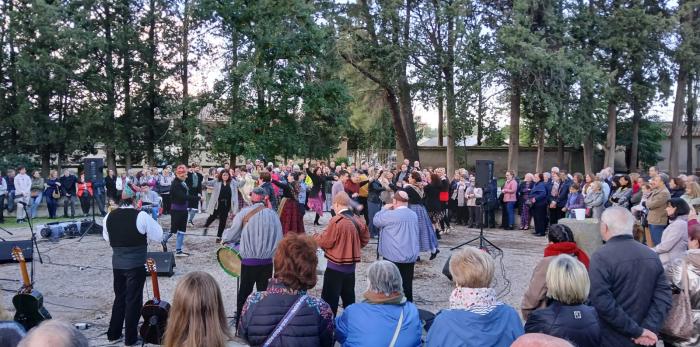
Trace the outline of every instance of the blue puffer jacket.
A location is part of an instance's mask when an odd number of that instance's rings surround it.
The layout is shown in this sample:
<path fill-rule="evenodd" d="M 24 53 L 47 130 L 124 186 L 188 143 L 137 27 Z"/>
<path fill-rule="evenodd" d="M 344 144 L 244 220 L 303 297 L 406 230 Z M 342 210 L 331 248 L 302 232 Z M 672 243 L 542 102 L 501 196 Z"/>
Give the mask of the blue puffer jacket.
<path fill-rule="evenodd" d="M 380 346 L 389 346 L 395 332 L 402 310 L 404 315 L 403 322 L 395 346 L 400 347 L 416 347 L 421 346 L 421 337 L 422 329 L 419 314 L 415 305 L 409 301 L 402 305 L 388 304 L 375 304 L 363 302 L 352 304 L 343 311 L 342 315 L 336 318 L 336 340 L 345 347 L 355 346 L 365 346 L 369 347 Z"/>
<path fill-rule="evenodd" d="M 566 306 L 554 300 L 548 307 L 536 310 L 530 314 L 525 325 L 525 333 L 540 333 L 561 338 L 566 340 L 578 347 L 596 347 L 600 345 L 601 332 L 597 314 L 595 308 L 584 305 Z"/>
<path fill-rule="evenodd" d="M 529 197 L 530 198 L 535 200 L 534 206 L 546 206 L 548 202 L 548 194 L 544 183 L 540 181 L 540 182 L 535 183 L 530 192 Z"/>
<path fill-rule="evenodd" d="M 250 346 L 262 346 L 268 337 L 301 295 L 306 294 L 305 291 L 298 291 L 290 289 L 276 279 L 271 279 L 266 291 L 253 293 L 248 298 L 242 310 L 239 332 L 240 336 L 247 341 Z M 334 343 L 334 327 L 333 314 L 328 304 L 319 298 L 308 296 L 297 312 L 270 346 L 301 347 L 331 347 Z"/>

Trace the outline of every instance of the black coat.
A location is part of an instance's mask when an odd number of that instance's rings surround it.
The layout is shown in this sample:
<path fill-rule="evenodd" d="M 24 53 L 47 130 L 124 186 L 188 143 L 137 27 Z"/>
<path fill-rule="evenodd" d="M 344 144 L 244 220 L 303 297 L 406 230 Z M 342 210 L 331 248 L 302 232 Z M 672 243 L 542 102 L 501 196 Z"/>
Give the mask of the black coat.
<path fill-rule="evenodd" d="M 324 188 L 326 181 L 326 176 L 322 176 L 316 175 L 307 167 L 306 172 L 308 176 L 312 181 L 313 185 L 309 191 L 308 196 L 314 198 L 318 197 L 319 191 Z M 325 199 L 325 194 L 322 194 L 322 198 Z"/>
<path fill-rule="evenodd" d="M 556 207 L 560 209 L 565 207 L 567 203 L 570 188 L 573 183 L 573 181 L 567 178 L 566 180 L 560 183 L 558 194 L 556 201 Z"/>
<path fill-rule="evenodd" d="M 658 255 L 646 246 L 634 240 L 631 235 L 620 235 L 610 239 L 594 253 L 591 259 L 589 272 L 591 282 L 589 300 L 599 315 L 601 326 L 601 346 L 635 346 L 631 339 L 639 337 L 645 328 L 657 334 L 662 325 L 671 306 L 671 290 Z"/>
<path fill-rule="evenodd" d="M 187 174 L 186 183 L 189 190 L 189 208 L 198 208 L 199 201 L 203 186 L 205 183 L 202 174 L 192 172 Z M 193 175 L 197 175 L 198 179 L 198 184 L 195 188 L 193 185 Z"/>
<path fill-rule="evenodd" d="M 540 333 L 561 338 L 566 340 L 578 347 L 596 347 L 600 346 L 601 332 L 598 316 L 594 308 L 586 305 L 566 306 L 554 300 L 548 307 L 536 310 L 529 315 L 525 327 L 525 333 Z"/>
<path fill-rule="evenodd" d="M 299 294 L 280 290 L 280 285 L 273 279 L 269 283 L 267 292 L 255 292 L 249 296 L 242 311 L 239 332 L 240 336 L 251 346 L 262 346 L 268 337 L 274 330 L 278 324 L 299 298 Z M 332 327 L 333 315 L 328 304 L 318 298 L 308 297 L 284 329 L 270 346 L 309 347 L 329 347 L 334 344 Z"/>

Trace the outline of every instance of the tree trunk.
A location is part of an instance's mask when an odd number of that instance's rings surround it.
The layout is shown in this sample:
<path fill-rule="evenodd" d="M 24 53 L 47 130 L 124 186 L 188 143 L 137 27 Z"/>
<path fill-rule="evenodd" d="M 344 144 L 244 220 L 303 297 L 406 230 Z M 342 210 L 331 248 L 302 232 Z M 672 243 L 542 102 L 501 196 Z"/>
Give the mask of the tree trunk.
<path fill-rule="evenodd" d="M 444 116 L 443 111 L 444 113 L 444 100 L 443 91 L 442 87 L 437 87 L 439 88 L 438 93 L 437 103 L 438 109 L 438 126 L 437 130 L 438 134 L 438 146 L 442 147 L 444 145 L 443 140 Z"/>
<path fill-rule="evenodd" d="M 681 132 L 681 126 L 685 109 L 685 104 L 687 80 L 687 75 L 688 75 L 685 62 L 681 62 L 679 67 L 673 113 L 669 159 L 669 169 L 671 177 L 677 177 L 680 172 L 679 167 L 680 158 Z"/>
<path fill-rule="evenodd" d="M 131 29 L 131 23 L 130 0 L 123 0 L 122 9 L 122 40 L 120 49 L 120 53 L 122 61 L 122 83 L 123 105 L 123 113 L 119 120 L 123 123 L 122 133 L 119 139 L 126 142 L 125 157 L 131 162 L 132 153 L 135 151 L 131 126 L 133 125 L 133 112 L 131 98 L 131 53 L 131 43 L 126 32 Z M 130 163 L 126 166 L 130 169 Z"/>
<path fill-rule="evenodd" d="M 585 174 L 593 174 L 592 164 L 593 160 L 593 155 L 594 151 L 593 144 L 592 134 L 588 133 L 584 138 L 583 143 L 583 154 L 584 170 Z"/>
<path fill-rule="evenodd" d="M 156 0 L 149 0 L 149 21 L 148 44 L 148 53 L 147 57 L 148 69 L 148 109 L 144 137 L 144 141 L 146 156 L 145 161 L 150 166 L 155 166 L 156 162 L 154 148 L 155 150 L 155 118 L 157 98 L 155 74 L 157 69 L 156 58 L 157 53 L 156 40 Z"/>
<path fill-rule="evenodd" d="M 41 167 L 42 177 L 48 177 L 49 175 L 51 163 L 50 164 L 51 159 L 50 150 L 48 146 L 44 146 L 41 151 Z"/>
<path fill-rule="evenodd" d="M 409 144 L 409 141 L 406 135 L 402 122 L 403 122 L 399 105 L 395 94 L 391 90 L 386 90 L 385 94 L 385 98 L 388 104 L 392 118 L 392 123 L 394 127 L 396 135 L 396 141 L 403 154 L 404 158 L 411 160 L 415 157 L 417 158 L 417 153 L 412 152 L 412 148 Z"/>
<path fill-rule="evenodd" d="M 544 144 L 545 132 L 544 125 L 540 124 L 537 135 L 537 148 L 536 171 L 539 172 L 543 172 L 544 168 Z"/>
<path fill-rule="evenodd" d="M 478 82 L 477 98 L 477 146 L 481 146 L 483 141 L 484 126 L 483 121 L 484 116 L 483 107 L 483 97 L 482 82 L 481 77 Z"/>
<path fill-rule="evenodd" d="M 510 108 L 510 134 L 509 141 L 508 164 L 508 170 L 512 171 L 516 176 L 518 173 L 519 146 L 520 128 L 520 102 L 521 100 L 519 83 L 516 78 L 511 78 L 511 85 Z"/>
<path fill-rule="evenodd" d="M 695 94 L 694 89 L 693 83 L 695 77 L 692 75 L 688 76 L 687 98 L 688 100 L 686 109 L 687 119 L 687 164 L 686 173 L 691 176 L 695 171 L 693 165 L 693 155 L 694 151 L 693 146 L 693 140 L 694 116 L 696 107 L 697 99 L 697 94 Z M 698 76 L 697 72 L 694 76 Z"/>
<path fill-rule="evenodd" d="M 189 0 L 184 0 L 182 32 L 180 52 L 182 58 L 181 67 L 182 102 L 182 108 L 181 131 L 182 137 L 180 141 L 181 145 L 181 151 L 180 160 L 187 165 L 191 152 L 191 138 L 194 134 L 190 134 L 189 123 L 189 117 L 188 106 L 189 102 L 188 83 L 188 68 L 189 62 L 188 58 L 189 48 L 189 26 L 190 22 L 189 13 Z"/>
<path fill-rule="evenodd" d="M 104 4 L 104 11 L 105 15 L 104 24 L 106 46 L 105 59 L 107 83 L 106 97 L 107 101 L 107 108 L 106 117 L 103 130 L 107 132 L 104 137 L 104 142 L 107 166 L 116 173 L 116 153 L 114 145 L 114 141 L 117 133 L 115 124 L 114 113 L 116 109 L 116 81 L 113 62 L 113 55 L 114 51 L 111 22 L 113 18 L 110 5 L 112 3 L 107 0 Z"/>
<path fill-rule="evenodd" d="M 641 111 L 638 104 L 637 100 L 633 96 L 632 106 L 633 110 L 632 125 L 632 136 L 630 156 L 630 168 L 629 168 L 631 172 L 640 172 L 639 167 L 639 130 L 641 119 Z"/>
<path fill-rule="evenodd" d="M 564 145 L 564 141 L 561 135 L 559 133 L 557 136 L 557 160 L 559 168 L 562 169 L 568 170 L 565 161 Z"/>
<path fill-rule="evenodd" d="M 616 131 L 617 109 L 617 105 L 613 100 L 609 100 L 607 108 L 607 115 L 608 125 L 606 142 L 604 147 L 605 157 L 603 167 L 611 167 L 614 169 L 615 154 L 616 146 Z"/>
<path fill-rule="evenodd" d="M 454 52 L 455 41 L 456 39 L 454 27 L 454 17 L 448 16 L 447 26 L 448 34 L 448 38 L 446 54 L 446 61 L 444 62 L 443 71 L 445 83 L 445 87 L 447 106 L 447 144 L 446 173 L 454 172 L 455 164 L 455 149 L 454 124 L 456 117 L 456 101 L 454 79 L 454 63 L 455 59 Z"/>

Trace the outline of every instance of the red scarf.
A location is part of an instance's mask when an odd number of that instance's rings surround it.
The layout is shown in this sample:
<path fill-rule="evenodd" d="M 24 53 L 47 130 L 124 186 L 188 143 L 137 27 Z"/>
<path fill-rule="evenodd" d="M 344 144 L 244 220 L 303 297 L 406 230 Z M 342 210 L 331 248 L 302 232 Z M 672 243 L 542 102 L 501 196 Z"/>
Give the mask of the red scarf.
<path fill-rule="evenodd" d="M 545 248 L 544 253 L 544 257 L 555 256 L 562 254 L 567 254 L 576 257 L 588 270 L 589 264 L 589 259 L 588 255 L 584 251 L 577 247 L 576 242 L 561 242 L 557 243 L 550 244 Z"/>

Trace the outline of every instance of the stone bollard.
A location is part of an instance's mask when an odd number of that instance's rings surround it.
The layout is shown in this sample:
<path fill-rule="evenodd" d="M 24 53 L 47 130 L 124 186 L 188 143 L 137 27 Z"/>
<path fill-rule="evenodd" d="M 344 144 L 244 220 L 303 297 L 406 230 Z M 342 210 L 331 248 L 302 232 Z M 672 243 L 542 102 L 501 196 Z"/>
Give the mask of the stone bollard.
<path fill-rule="evenodd" d="M 582 220 L 578 220 L 571 218 L 564 218 L 559 220 L 559 224 L 568 226 L 573 232 L 575 240 L 579 248 L 583 249 L 589 257 L 603 244 L 601 234 L 600 236 L 599 219 L 589 218 Z"/>

